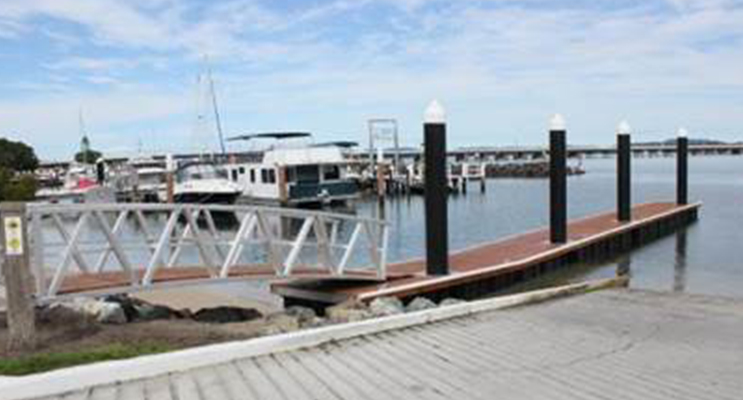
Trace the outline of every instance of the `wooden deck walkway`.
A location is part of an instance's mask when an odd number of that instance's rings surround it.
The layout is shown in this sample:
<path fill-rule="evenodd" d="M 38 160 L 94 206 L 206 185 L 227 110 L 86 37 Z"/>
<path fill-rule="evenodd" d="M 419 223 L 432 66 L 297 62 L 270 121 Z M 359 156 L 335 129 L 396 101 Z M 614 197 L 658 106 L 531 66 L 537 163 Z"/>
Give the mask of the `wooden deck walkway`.
<path fill-rule="evenodd" d="M 648 203 L 633 207 L 633 222 L 623 223 L 616 220 L 614 212 L 606 213 L 575 220 L 569 223 L 569 243 L 562 245 L 555 245 L 549 242 L 549 229 L 541 229 L 456 252 L 450 256 L 450 275 L 441 277 L 426 276 L 424 259 L 388 265 L 389 278 L 384 282 L 335 282 L 313 281 L 276 283 L 272 287 L 273 292 L 284 297 L 288 302 L 310 305 L 316 303 L 336 303 L 352 299 L 365 301 L 381 296 L 411 297 L 417 295 L 432 294 L 436 297 L 451 295 L 456 297 L 476 297 L 503 284 L 485 281 L 516 274 L 517 281 L 525 275 L 535 276 L 573 261 L 589 260 L 595 256 L 611 256 L 634 247 L 638 247 L 676 227 L 694 220 L 700 204 L 681 206 L 671 203 Z M 472 296 L 468 296 L 468 285 L 480 286 Z"/>
<path fill-rule="evenodd" d="M 79 399 L 137 400 L 278 399 L 514 399 L 649 399 L 738 400 L 743 392 L 743 349 L 743 301 L 727 299 L 619 289 L 595 292 L 540 304 L 478 314 L 360 336 L 295 350 L 242 358 L 186 370 L 173 362 L 169 373 L 139 379 L 116 382 L 90 386 L 81 385 L 74 391 L 47 396 L 44 400 Z M 55 379 L 67 379 L 68 385 L 75 381 L 75 371 L 5 382 L 11 387 L 0 387 L 0 399 L 27 400 L 20 393 L 34 392 L 33 385 L 55 385 Z M 97 370 L 92 367 L 76 372 L 84 380 L 105 371 L 104 366 Z"/>
<path fill-rule="evenodd" d="M 114 293 L 118 290 L 125 291 L 136 291 L 137 288 L 131 285 L 131 274 L 121 271 L 105 271 L 98 273 L 81 273 L 65 277 L 59 291 L 59 296 L 72 295 L 79 293 L 93 294 L 97 292 Z M 153 284 L 187 284 L 202 281 L 214 281 L 213 275 L 215 271 L 204 267 L 186 267 L 177 266 L 159 269 L 153 277 Z M 360 271 L 346 271 L 342 277 L 335 276 L 330 272 L 321 270 L 298 267 L 292 272 L 292 279 L 336 280 L 340 279 L 352 281 L 379 281 L 374 272 Z M 254 264 L 232 267 L 227 279 L 278 280 L 276 271 L 269 265 Z M 144 274 L 144 270 L 136 270 L 135 277 L 140 281 Z"/>

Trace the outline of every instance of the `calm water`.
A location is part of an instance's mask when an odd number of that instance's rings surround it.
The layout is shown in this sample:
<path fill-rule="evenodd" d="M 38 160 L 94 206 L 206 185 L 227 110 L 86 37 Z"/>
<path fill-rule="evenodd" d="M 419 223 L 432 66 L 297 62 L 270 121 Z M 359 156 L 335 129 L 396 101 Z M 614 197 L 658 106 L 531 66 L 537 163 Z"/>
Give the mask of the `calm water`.
<path fill-rule="evenodd" d="M 613 276 L 618 263 L 631 263 L 631 287 L 743 297 L 743 168 L 743 157 L 691 157 L 690 162 L 690 201 L 703 201 L 699 221 L 685 230 L 638 249 L 625 258 L 598 265 L 580 265 L 544 278 L 535 285 Z M 548 224 L 548 180 L 505 179 L 489 181 L 484 196 L 474 184 L 467 195 L 451 196 L 449 204 L 450 234 L 450 249 L 454 250 L 543 227 Z M 612 210 L 615 206 L 615 159 L 585 160 L 586 175 L 569 179 L 569 216 L 574 218 Z M 391 261 L 420 257 L 424 254 L 423 197 L 402 198 L 386 201 L 385 216 L 391 224 L 389 255 Z M 633 199 L 635 203 L 651 201 L 672 201 L 675 197 L 675 158 L 639 159 L 633 161 Z M 358 203 L 360 214 L 374 215 L 378 213 L 375 200 Z"/>
<path fill-rule="evenodd" d="M 690 162 L 690 201 L 703 201 L 699 221 L 681 232 L 664 238 L 637 250 L 623 258 L 599 265 L 577 265 L 541 278 L 515 289 L 520 289 L 613 276 L 618 264 L 630 265 L 633 287 L 660 290 L 743 297 L 743 161 L 743 157 L 691 157 Z M 486 194 L 480 194 L 479 185 L 471 185 L 468 195 L 452 195 L 449 202 L 450 251 L 548 226 L 548 180 L 499 179 L 488 181 Z M 588 174 L 569 178 L 569 216 L 575 218 L 615 210 L 615 159 L 600 159 L 583 162 Z M 387 200 L 384 213 L 391 226 L 388 258 L 391 262 L 422 257 L 424 253 L 424 217 L 423 196 L 403 197 Z M 672 201 L 675 197 L 675 158 L 638 159 L 633 161 L 633 199 L 635 203 L 654 201 Z M 268 283 L 254 281 L 203 287 L 207 291 L 227 292 L 237 296 L 277 305 L 276 299 L 268 294 Z M 370 216 L 380 215 L 375 198 L 356 203 L 358 214 Z M 185 258 L 197 260 L 195 248 L 184 254 Z M 162 225 L 164 220 L 153 219 L 152 224 Z M 132 231 L 127 236 L 136 237 L 142 234 Z M 94 242 L 103 239 L 89 238 Z"/>

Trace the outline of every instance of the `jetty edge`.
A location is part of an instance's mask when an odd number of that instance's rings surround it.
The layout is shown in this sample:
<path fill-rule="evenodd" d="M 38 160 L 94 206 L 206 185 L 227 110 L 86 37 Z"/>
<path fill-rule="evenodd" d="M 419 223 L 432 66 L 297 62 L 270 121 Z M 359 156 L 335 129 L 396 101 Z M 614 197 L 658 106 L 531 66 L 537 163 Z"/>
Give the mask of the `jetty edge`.
<path fill-rule="evenodd" d="M 673 203 L 645 203 L 632 207 L 633 220 L 629 222 L 618 221 L 612 211 L 571 220 L 568 225 L 568 242 L 564 244 L 552 244 L 549 240 L 549 228 L 543 228 L 478 245 L 450 254 L 450 275 L 432 276 L 425 274 L 425 259 L 420 259 L 387 265 L 387 280 L 383 282 L 336 282 L 325 280 L 306 280 L 291 282 L 279 282 L 272 284 L 271 291 L 284 298 L 286 306 L 299 305 L 322 309 L 330 305 L 348 301 L 369 301 L 381 296 L 394 296 L 406 301 L 418 296 L 424 296 L 436 301 L 448 297 L 471 299 L 489 295 L 513 285 L 555 270 L 567 267 L 576 263 L 605 261 L 675 232 L 697 221 L 702 202 L 680 205 Z"/>

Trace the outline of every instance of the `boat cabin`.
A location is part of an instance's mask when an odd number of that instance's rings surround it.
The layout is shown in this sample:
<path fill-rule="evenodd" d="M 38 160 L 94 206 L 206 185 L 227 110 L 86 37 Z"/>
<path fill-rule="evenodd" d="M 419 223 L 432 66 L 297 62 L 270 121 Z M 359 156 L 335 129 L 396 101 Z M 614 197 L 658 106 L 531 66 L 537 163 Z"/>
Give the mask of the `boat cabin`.
<path fill-rule="evenodd" d="M 347 176 L 347 170 L 350 163 L 343 152 L 346 147 L 338 143 L 312 144 L 297 147 L 287 147 L 273 146 L 265 150 L 261 161 L 257 163 L 226 164 L 230 179 L 242 188 L 244 197 L 262 202 L 277 202 L 283 204 L 327 203 L 343 201 L 357 197 L 359 193 L 358 183 Z M 291 133 L 293 134 L 260 134 L 261 138 L 270 137 L 282 139 L 310 136 L 307 134 Z M 250 139 L 256 138 L 256 135 L 250 135 Z"/>

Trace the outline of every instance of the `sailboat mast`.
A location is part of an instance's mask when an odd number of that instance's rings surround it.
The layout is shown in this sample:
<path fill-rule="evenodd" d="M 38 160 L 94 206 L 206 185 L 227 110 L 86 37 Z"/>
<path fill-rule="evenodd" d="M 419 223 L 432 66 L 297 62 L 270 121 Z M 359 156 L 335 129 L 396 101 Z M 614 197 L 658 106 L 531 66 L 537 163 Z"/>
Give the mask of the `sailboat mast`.
<path fill-rule="evenodd" d="M 85 124 L 84 123 L 82 107 L 79 107 L 79 133 L 81 137 L 81 146 L 80 150 L 82 153 L 82 161 L 85 165 L 90 163 L 89 157 L 90 151 L 90 145 L 85 128 Z"/>
<path fill-rule="evenodd" d="M 207 70 L 209 82 L 209 86 L 211 97 L 213 109 L 215 117 L 215 122 L 218 134 L 221 151 L 223 155 L 227 153 L 226 152 L 224 141 L 224 138 L 221 124 L 221 120 L 219 112 L 218 107 L 214 85 L 214 82 L 212 76 L 212 71 L 207 58 Z"/>

